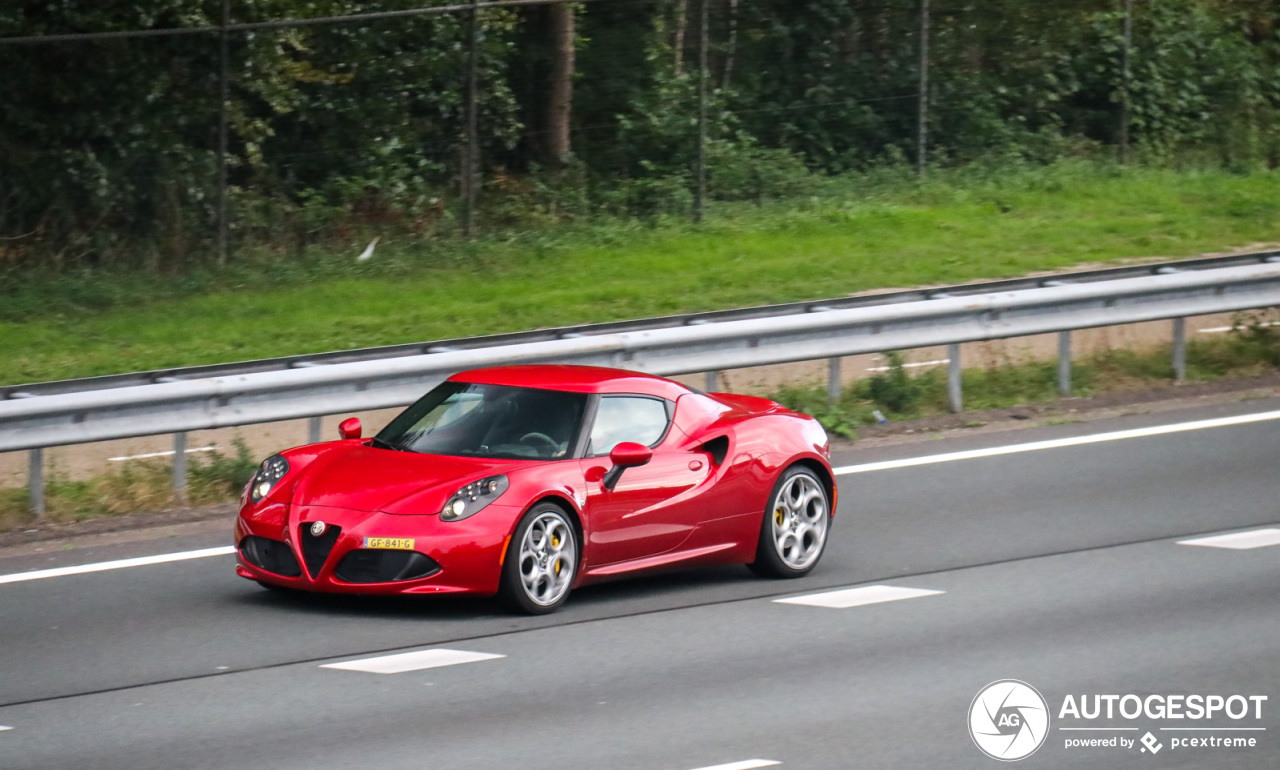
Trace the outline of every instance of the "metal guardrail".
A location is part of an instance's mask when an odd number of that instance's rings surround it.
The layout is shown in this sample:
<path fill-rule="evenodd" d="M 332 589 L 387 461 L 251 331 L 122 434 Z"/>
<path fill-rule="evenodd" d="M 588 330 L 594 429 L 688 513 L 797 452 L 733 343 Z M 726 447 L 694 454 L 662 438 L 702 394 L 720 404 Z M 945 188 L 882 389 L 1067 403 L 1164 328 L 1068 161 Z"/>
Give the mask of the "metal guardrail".
<path fill-rule="evenodd" d="M 176 434 L 175 485 L 185 483 L 184 432 L 406 405 L 453 372 L 487 365 L 554 362 L 617 366 L 667 375 L 707 372 L 711 388 L 718 370 L 820 359 L 832 360 L 833 383 L 838 384 L 838 361 L 842 356 L 943 345 L 950 346 L 951 407 L 960 409 L 960 343 L 1059 332 L 1059 386 L 1066 393 L 1070 387 L 1070 334 L 1073 330 L 1174 318 L 1174 368 L 1180 375 L 1185 366 L 1184 317 L 1280 305 L 1280 262 L 1254 260 L 1253 264 L 959 296 L 938 293 L 928 300 L 867 307 L 835 308 L 809 307 L 806 312 L 576 336 L 450 351 L 68 393 L 0 400 L 0 451 L 31 450 L 33 508 L 40 510 L 41 448 L 167 433 Z"/>
<path fill-rule="evenodd" d="M 502 334 L 449 339 L 227 363 L 156 370 L 39 383 L 0 385 L 0 400 L 197 379 L 336 364 L 590 336 L 756 318 L 770 318 L 839 309 L 882 306 L 927 301 L 939 296 L 966 296 L 1044 287 L 1066 283 L 1081 284 L 1178 272 L 1197 271 L 1280 261 L 1280 249 L 1224 256 L 1198 258 L 1086 270 L 1049 276 L 1025 277 L 789 303 L 603 323 L 576 325 Z"/>

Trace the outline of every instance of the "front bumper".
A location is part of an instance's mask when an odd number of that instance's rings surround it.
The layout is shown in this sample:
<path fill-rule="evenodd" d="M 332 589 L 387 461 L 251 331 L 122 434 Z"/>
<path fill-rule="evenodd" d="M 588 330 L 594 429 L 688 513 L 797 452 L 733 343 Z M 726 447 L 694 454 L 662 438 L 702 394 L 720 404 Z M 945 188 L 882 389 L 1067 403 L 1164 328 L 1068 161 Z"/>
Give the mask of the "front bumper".
<path fill-rule="evenodd" d="M 268 500 L 243 507 L 235 526 L 238 575 L 264 583 L 310 591 L 355 594 L 429 594 L 462 593 L 493 594 L 498 588 L 504 544 L 520 511 L 493 504 L 470 518 L 445 523 L 436 515 L 397 515 L 322 506 L 297 506 Z M 367 538 L 414 540 L 412 549 L 364 548 Z M 310 534 L 314 522 L 325 522 L 324 533 L 318 537 Z"/>

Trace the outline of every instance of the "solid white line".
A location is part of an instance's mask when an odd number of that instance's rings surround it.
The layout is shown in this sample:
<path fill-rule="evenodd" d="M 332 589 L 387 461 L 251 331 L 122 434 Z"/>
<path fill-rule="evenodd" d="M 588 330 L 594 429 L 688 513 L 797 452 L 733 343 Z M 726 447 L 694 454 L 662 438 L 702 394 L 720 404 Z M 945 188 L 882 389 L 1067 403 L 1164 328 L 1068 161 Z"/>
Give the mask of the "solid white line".
<path fill-rule="evenodd" d="M 902 368 L 911 368 L 918 367 L 933 366 L 950 363 L 950 359 L 941 359 L 928 361 L 907 363 L 902 364 Z M 877 367 L 868 367 L 865 371 L 877 372 L 890 371 L 894 367 L 888 366 L 879 366 Z"/>
<path fill-rule="evenodd" d="M 772 760 L 762 759 L 750 759 L 737 762 L 697 768 L 694 770 L 751 770 L 755 768 L 767 767 L 780 765 L 781 762 Z"/>
<path fill-rule="evenodd" d="M 393 674 L 500 658 L 505 655 L 436 648 L 432 649 L 322 665 L 321 668 L 381 674 Z"/>
<path fill-rule="evenodd" d="M 108 458 L 108 462 L 115 462 L 171 456 L 176 453 L 172 450 L 126 456 L 120 456 Z M 194 448 L 183 450 L 187 454 L 213 451 L 217 450 L 215 446 L 210 445 L 205 447 Z"/>
<path fill-rule="evenodd" d="M 1219 333 L 1232 331 L 1232 330 L 1237 328 L 1244 329 L 1249 328 L 1250 325 L 1240 327 L 1230 326 L 1214 327 L 1199 329 L 1199 333 Z M 1280 326 L 1280 322 L 1264 322 L 1266 323 L 1256 324 L 1261 327 L 1269 327 Z"/>
<path fill-rule="evenodd" d="M 773 600 L 776 603 L 792 604 L 841 609 L 859 606 L 921 597 L 945 593 L 943 591 L 879 585 L 846 589 Z"/>
<path fill-rule="evenodd" d="M 834 473 L 841 475 L 877 471 L 1027 452 L 1154 436 L 1212 428 L 1239 425 L 1280 419 L 1280 410 L 1259 413 L 1203 420 L 1081 436 L 1001 446 L 846 466 L 835 468 Z"/>
<path fill-rule="evenodd" d="M 1241 550 L 1280 545 L 1280 529 L 1272 528 L 1263 529 L 1178 541 L 1178 544 Z"/>
<path fill-rule="evenodd" d="M 112 561 L 10 574 L 0 576 L 0 584 L 10 583 L 82 574 L 178 561 L 233 554 L 235 550 L 233 545 L 199 550 L 125 559 Z"/>
<path fill-rule="evenodd" d="M 1139 728 L 1133 727 L 1058 727 L 1059 731 L 1135 731 Z"/>

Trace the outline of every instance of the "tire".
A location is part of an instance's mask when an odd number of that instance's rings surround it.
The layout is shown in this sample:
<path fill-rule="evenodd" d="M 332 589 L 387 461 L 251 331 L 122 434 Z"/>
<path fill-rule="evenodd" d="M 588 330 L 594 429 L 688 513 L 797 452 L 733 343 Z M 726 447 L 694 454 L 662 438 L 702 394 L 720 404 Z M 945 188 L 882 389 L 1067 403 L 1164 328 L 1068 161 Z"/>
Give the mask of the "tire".
<path fill-rule="evenodd" d="M 753 572 L 762 576 L 776 578 L 797 578 L 806 575 L 815 568 L 824 551 L 831 522 L 829 495 L 821 480 L 809 469 L 800 465 L 792 465 L 780 475 L 771 492 L 761 525 L 755 561 L 748 565 Z"/>
<path fill-rule="evenodd" d="M 567 600 L 580 564 L 581 552 L 578 535 L 570 515 L 561 507 L 552 503 L 542 503 L 533 507 L 523 516 L 512 537 L 504 558 L 498 597 L 507 608 L 520 613 L 537 615 L 553 613 Z"/>

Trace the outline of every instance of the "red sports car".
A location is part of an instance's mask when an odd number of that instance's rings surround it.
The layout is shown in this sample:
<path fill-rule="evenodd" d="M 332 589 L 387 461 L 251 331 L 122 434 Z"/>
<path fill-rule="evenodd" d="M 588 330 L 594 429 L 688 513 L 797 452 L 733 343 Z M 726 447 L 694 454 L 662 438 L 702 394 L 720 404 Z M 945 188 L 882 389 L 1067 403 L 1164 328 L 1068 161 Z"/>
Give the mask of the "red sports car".
<path fill-rule="evenodd" d="M 536 365 L 479 369 L 455 375 L 401 413 L 373 438 L 362 439 L 358 419 L 341 424 L 342 440 L 289 449 L 264 461 L 245 490 L 235 530 L 239 574 L 267 586 L 340 593 L 390 594 L 497 593 L 513 610 L 546 614 L 561 606 L 575 585 L 660 567 L 744 563 L 765 576 L 798 577 L 814 569 L 824 549 L 837 501 L 827 436 L 816 420 L 761 397 L 700 393 L 671 380 L 624 370 L 574 366 Z"/>

